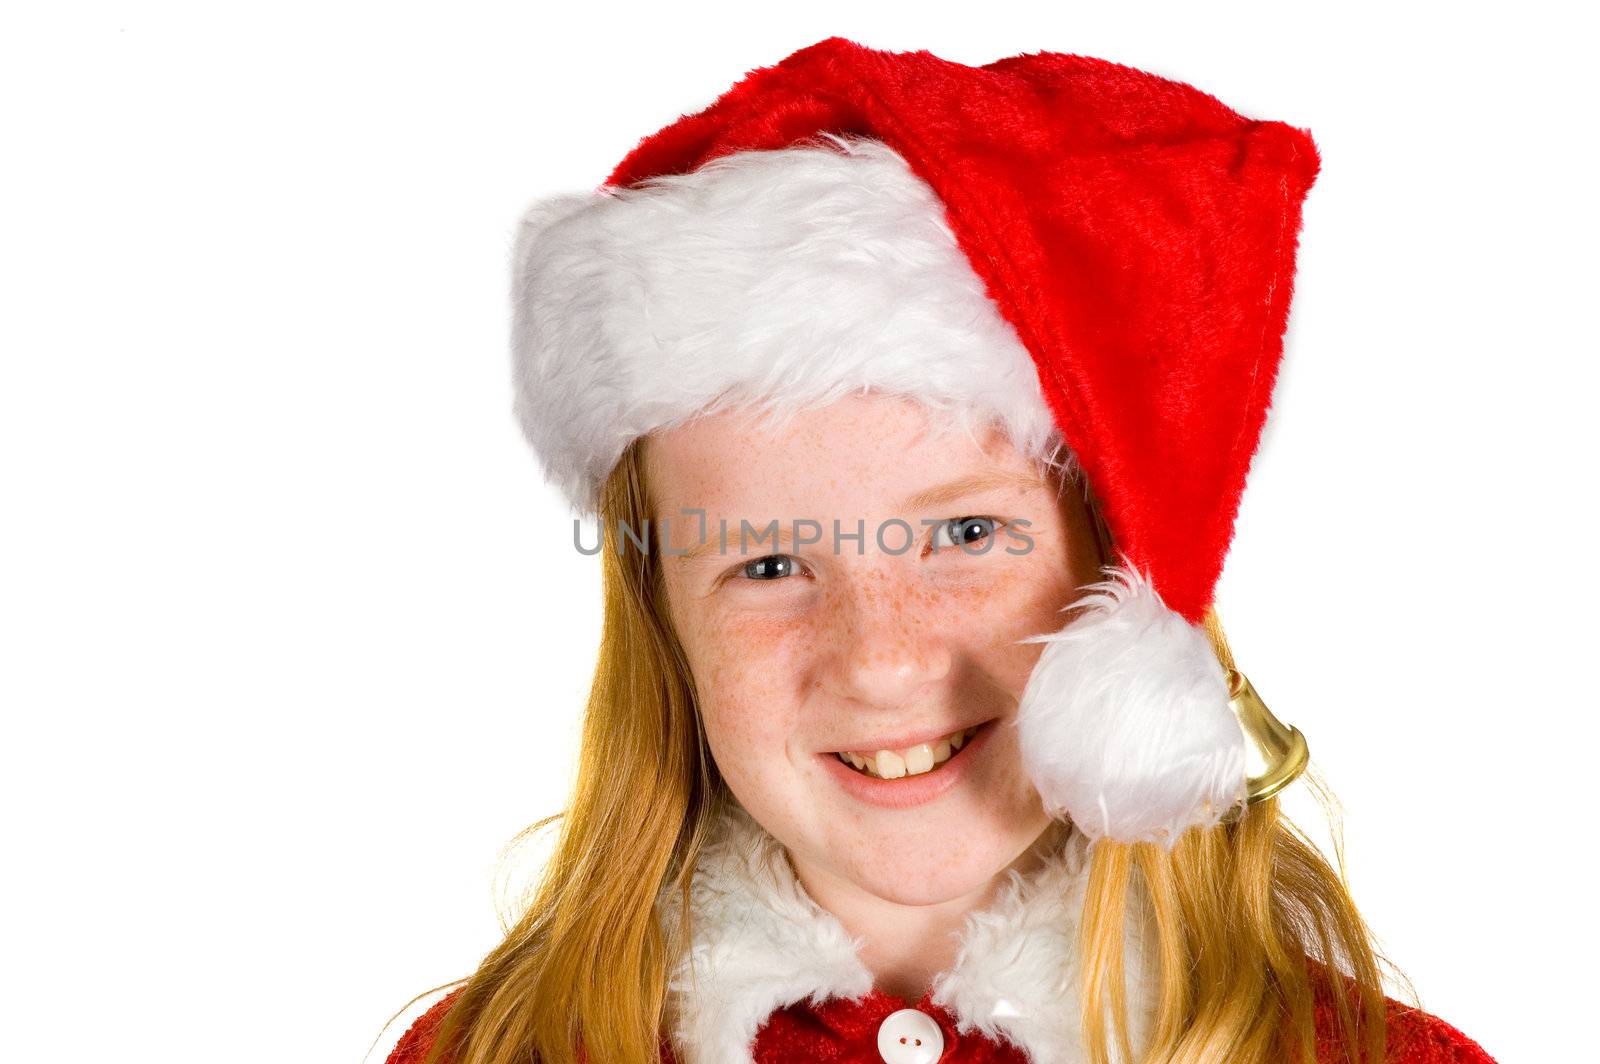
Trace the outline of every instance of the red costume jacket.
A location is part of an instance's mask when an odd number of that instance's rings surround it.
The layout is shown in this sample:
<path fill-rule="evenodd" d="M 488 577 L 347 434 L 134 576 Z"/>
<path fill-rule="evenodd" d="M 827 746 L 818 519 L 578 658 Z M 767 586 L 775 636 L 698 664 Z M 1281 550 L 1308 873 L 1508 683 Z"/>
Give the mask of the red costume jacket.
<path fill-rule="evenodd" d="M 1088 849 L 1081 833 L 1047 834 L 1044 863 L 1028 877 L 1012 872 L 994 904 L 968 919 L 955 962 L 914 1005 L 877 989 L 842 924 L 806 896 L 777 841 L 736 806 L 696 865 L 690 946 L 669 980 L 670 1029 L 661 1042 L 663 1064 L 786 1064 L 824 1061 L 839 1064 L 1082 1064 L 1087 1060 L 1076 1018 L 1076 924 L 1087 879 Z M 1390 999 L 1389 1060 L 1395 1064 L 1495 1064 L 1482 1048 L 1446 1022 Z M 1147 946 L 1155 928 L 1131 921 L 1126 955 L 1130 1033 L 1136 1051 L 1143 1048 L 1154 1020 L 1156 981 Z M 440 1000 L 410 1027 L 387 1060 L 389 1064 L 420 1064 L 453 995 Z M 1316 1018 L 1320 1061 L 1336 1064 L 1331 989 L 1319 997 Z M 664 890 L 659 911 L 668 927 L 676 921 L 675 899 Z"/>
<path fill-rule="evenodd" d="M 794 1006 L 778 1011 L 761 1030 L 751 1052 L 755 1064 L 789 1064 L 824 1061 L 840 1064 L 884 1064 L 876 1042 L 876 1031 L 890 1014 L 905 1006 L 901 1001 L 876 991 L 857 1001 L 834 999 L 820 1006 Z M 1476 1043 L 1443 1020 L 1390 1001 L 1389 1060 L 1395 1064 L 1494 1064 L 1492 1058 Z M 926 997 L 917 1005 L 939 1024 L 944 1036 L 944 1048 L 937 1064 L 1043 1064 L 1012 1045 L 977 1034 L 959 1035 L 953 1015 L 929 1003 Z M 454 997 L 454 992 L 434 1005 L 407 1030 L 390 1056 L 386 1064 L 421 1064 L 439 1022 Z M 1320 1062 L 1331 1064 L 1338 1062 L 1328 1038 L 1335 1022 L 1330 1012 L 1318 1009 Z M 676 1064 L 669 1045 L 663 1045 L 662 1064 Z"/>

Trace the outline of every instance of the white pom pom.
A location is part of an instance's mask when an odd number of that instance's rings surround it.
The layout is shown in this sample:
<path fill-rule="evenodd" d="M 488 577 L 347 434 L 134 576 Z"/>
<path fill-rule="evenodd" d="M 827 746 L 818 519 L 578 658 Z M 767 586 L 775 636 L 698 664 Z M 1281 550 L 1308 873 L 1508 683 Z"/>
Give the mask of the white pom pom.
<path fill-rule="evenodd" d="M 1090 586 L 1074 606 L 1084 611 L 1061 631 L 1024 640 L 1046 644 L 1021 698 L 1017 720 L 1023 763 L 1051 816 L 1071 819 L 1091 840 L 1102 837 L 1121 842 L 1158 842 L 1169 848 L 1188 827 L 1213 825 L 1244 798 L 1246 781 L 1244 736 L 1229 703 L 1225 674 L 1204 631 L 1166 606 L 1149 581 L 1125 561 L 1105 570 L 1113 579 Z"/>

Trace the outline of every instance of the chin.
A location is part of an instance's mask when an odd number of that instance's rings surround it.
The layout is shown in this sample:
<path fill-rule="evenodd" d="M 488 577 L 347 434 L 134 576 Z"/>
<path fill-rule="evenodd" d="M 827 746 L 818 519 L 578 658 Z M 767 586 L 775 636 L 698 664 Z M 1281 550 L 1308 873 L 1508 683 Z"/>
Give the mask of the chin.
<path fill-rule="evenodd" d="M 1048 818 L 1020 814 L 1006 820 L 1006 828 L 996 831 L 993 819 L 967 821 L 965 828 L 908 833 L 896 838 L 862 839 L 859 848 L 833 850 L 833 861 L 838 873 L 874 895 L 888 901 L 909 905 L 930 905 L 952 901 L 997 884 L 998 877 L 1022 855 L 1048 825 Z"/>

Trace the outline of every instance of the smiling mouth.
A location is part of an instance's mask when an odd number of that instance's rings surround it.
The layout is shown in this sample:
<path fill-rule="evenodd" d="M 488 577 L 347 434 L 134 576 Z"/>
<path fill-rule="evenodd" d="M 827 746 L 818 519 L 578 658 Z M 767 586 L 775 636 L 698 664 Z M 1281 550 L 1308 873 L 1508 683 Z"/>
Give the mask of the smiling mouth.
<path fill-rule="evenodd" d="M 980 724 L 950 733 L 931 743 L 923 743 L 901 750 L 881 750 L 869 752 L 845 751 L 837 752 L 835 756 L 855 770 L 870 777 L 888 780 L 924 775 L 935 770 L 956 756 L 963 747 L 984 725 Z"/>

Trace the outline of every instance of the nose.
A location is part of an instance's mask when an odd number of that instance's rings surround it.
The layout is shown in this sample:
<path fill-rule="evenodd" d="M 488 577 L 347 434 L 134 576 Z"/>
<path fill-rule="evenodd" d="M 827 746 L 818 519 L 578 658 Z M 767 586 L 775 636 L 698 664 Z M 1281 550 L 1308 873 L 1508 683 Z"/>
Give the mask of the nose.
<path fill-rule="evenodd" d="M 859 585 L 840 592 L 828 629 L 834 645 L 832 678 L 836 693 L 869 707 L 900 710 L 927 698 L 930 689 L 950 673 L 951 653 L 945 628 L 951 619 L 939 616 L 923 596 L 899 586 L 888 574 L 880 572 L 867 576 Z"/>

